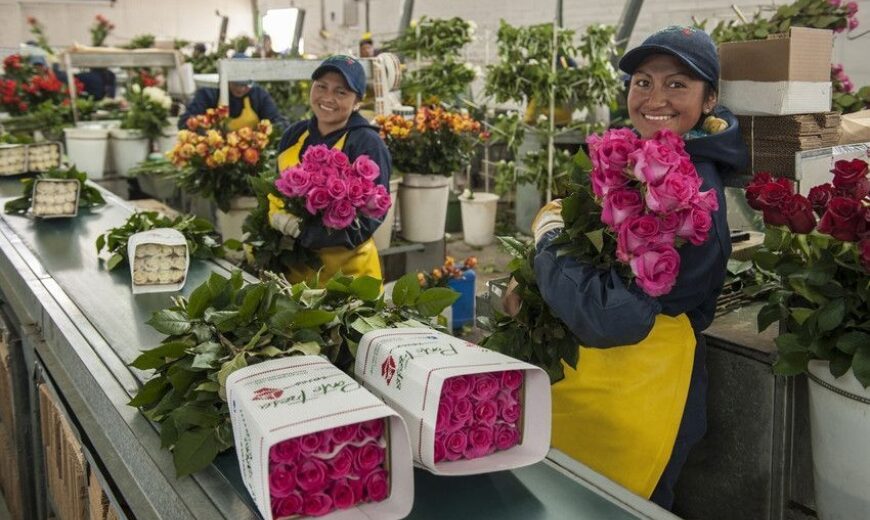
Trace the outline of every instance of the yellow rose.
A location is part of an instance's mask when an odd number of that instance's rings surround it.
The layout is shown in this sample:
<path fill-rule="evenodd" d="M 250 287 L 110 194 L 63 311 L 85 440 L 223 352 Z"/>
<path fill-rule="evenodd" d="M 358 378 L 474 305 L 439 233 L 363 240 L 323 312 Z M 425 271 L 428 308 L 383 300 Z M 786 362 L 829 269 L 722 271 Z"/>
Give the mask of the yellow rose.
<path fill-rule="evenodd" d="M 227 144 L 231 146 L 238 146 L 239 142 L 239 138 L 237 133 L 234 131 L 228 134 L 226 140 L 227 140 Z"/>
<path fill-rule="evenodd" d="M 243 127 L 237 131 L 238 134 L 241 139 L 248 140 L 248 141 L 252 139 L 253 133 L 252 129 L 248 127 Z"/>
<path fill-rule="evenodd" d="M 224 140 L 222 135 L 216 130 L 209 130 L 207 134 L 207 140 L 209 145 L 213 147 L 219 147 L 223 145 Z"/>
<path fill-rule="evenodd" d="M 222 149 L 217 149 L 211 156 L 214 161 L 217 165 L 225 164 L 227 157 L 227 153 Z"/>
<path fill-rule="evenodd" d="M 188 142 L 194 134 L 191 131 L 187 130 L 179 130 L 178 134 L 177 135 L 177 142 L 182 143 L 182 144 Z"/>

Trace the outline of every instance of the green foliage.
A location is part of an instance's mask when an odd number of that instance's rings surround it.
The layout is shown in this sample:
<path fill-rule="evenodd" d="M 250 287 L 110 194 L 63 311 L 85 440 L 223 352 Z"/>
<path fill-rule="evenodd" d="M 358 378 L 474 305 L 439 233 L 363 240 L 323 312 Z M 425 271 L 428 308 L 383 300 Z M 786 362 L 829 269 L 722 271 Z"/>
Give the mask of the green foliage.
<path fill-rule="evenodd" d="M 776 339 L 780 358 L 774 368 L 779 373 L 788 375 L 805 372 L 810 359 L 830 360 L 832 373 L 836 376 L 842 375 L 851 367 L 859 381 L 866 387 L 870 387 L 870 372 L 864 371 L 862 363 L 870 354 L 870 280 L 862 267 L 858 250 L 853 243 L 843 242 L 815 231 L 809 234 L 796 234 L 783 227 L 767 226 L 764 246 L 753 257 L 755 268 L 781 280 L 781 285 L 769 295 L 767 303 L 758 315 L 758 329 L 762 331 L 777 321 L 786 332 Z"/>
<path fill-rule="evenodd" d="M 123 48 L 130 49 L 144 49 L 151 48 L 154 46 L 156 39 L 154 35 L 146 33 L 138 35 L 132 38 L 129 43 L 123 46 Z"/>
<path fill-rule="evenodd" d="M 129 110 L 122 119 L 121 128 L 139 130 L 147 139 L 155 139 L 161 136 L 164 128 L 168 123 L 169 109 L 171 105 L 171 98 L 161 89 L 154 87 L 142 88 L 135 84 L 127 94 L 127 98 L 130 104 Z"/>
<path fill-rule="evenodd" d="M 842 6 L 835 6 L 827 0 L 798 0 L 790 4 L 779 6 L 771 17 L 764 17 L 762 10 L 757 11 L 745 24 L 742 20 L 729 20 L 719 22 L 710 34 L 713 39 L 717 44 L 726 42 L 751 40 L 756 39 L 766 39 L 769 35 L 786 32 L 792 27 L 804 27 L 835 30 L 839 32 L 848 28 L 848 12 L 846 6 L 847 2 L 842 2 Z M 706 20 L 697 25 L 703 30 L 706 24 Z"/>
<path fill-rule="evenodd" d="M 180 169 L 175 166 L 167 159 L 162 156 L 158 158 L 151 158 L 140 163 L 128 171 L 127 177 L 135 177 L 139 175 L 151 175 L 159 177 L 177 177 L 180 173 Z"/>
<path fill-rule="evenodd" d="M 79 208 L 90 208 L 106 204 L 99 190 L 94 186 L 87 183 L 87 174 L 78 170 L 73 166 L 66 168 L 56 168 L 35 177 L 21 179 L 23 196 L 9 201 L 5 204 L 5 212 L 12 214 L 25 214 L 31 207 L 34 181 L 40 179 L 53 179 L 78 180 L 81 184 L 78 204 Z"/>
<path fill-rule="evenodd" d="M 181 232 L 185 237 L 190 257 L 200 259 L 221 258 L 224 253 L 219 238 L 210 222 L 204 219 L 190 215 L 184 215 L 173 218 L 166 217 L 154 212 L 137 212 L 132 214 L 122 226 L 110 229 L 95 240 L 98 254 L 105 248 L 111 255 L 106 264 L 107 269 L 111 270 L 125 262 L 128 257 L 127 245 L 130 237 L 135 233 L 160 228 L 170 228 Z"/>
<path fill-rule="evenodd" d="M 436 61 L 426 66 L 412 71 L 403 77 L 401 88 L 403 96 L 407 99 L 414 99 L 419 94 L 422 99 L 431 100 L 431 98 L 447 102 L 454 100 L 467 91 L 468 87 L 476 77 L 475 68 L 469 63 L 459 61 L 449 56 L 445 59 Z"/>
<path fill-rule="evenodd" d="M 345 371 L 352 370 L 357 345 L 365 332 L 382 328 L 427 326 L 432 316 L 454 302 L 459 294 L 441 289 L 418 292 L 401 303 L 386 303 L 380 293 L 380 281 L 369 277 L 334 276 L 321 290 L 303 284 L 291 284 L 284 278 L 270 275 L 266 281 L 244 285 L 240 271 L 235 271 L 229 279 L 215 273 L 187 298 L 175 297 L 173 306 L 155 313 L 147 323 L 167 336 L 160 346 L 145 351 L 130 364 L 137 369 L 156 371 L 128 404 L 141 409 L 146 417 L 161 424 L 161 445 L 172 451 L 178 478 L 199 471 L 209 465 L 219 453 L 234 446 L 225 390 L 226 379 L 236 370 L 271 359 L 297 355 L 323 355 Z"/>
<path fill-rule="evenodd" d="M 298 81 L 290 82 L 284 81 L 282 82 L 263 82 L 258 84 L 269 92 L 280 112 L 286 116 L 291 121 L 297 121 L 309 118 L 311 114 L 309 105 L 310 81 Z"/>
<path fill-rule="evenodd" d="M 844 92 L 836 92 L 832 94 L 832 109 L 845 114 L 856 112 L 870 107 L 870 85 L 861 87 L 857 92 L 848 93 Z"/>
<path fill-rule="evenodd" d="M 451 57 L 458 57 L 462 48 L 473 40 L 474 24 L 457 17 L 446 19 L 434 19 L 423 16 L 417 23 L 405 31 L 395 39 L 385 42 L 383 50 L 403 55 L 409 59 L 414 59 L 419 51 L 420 58 L 440 60 Z"/>

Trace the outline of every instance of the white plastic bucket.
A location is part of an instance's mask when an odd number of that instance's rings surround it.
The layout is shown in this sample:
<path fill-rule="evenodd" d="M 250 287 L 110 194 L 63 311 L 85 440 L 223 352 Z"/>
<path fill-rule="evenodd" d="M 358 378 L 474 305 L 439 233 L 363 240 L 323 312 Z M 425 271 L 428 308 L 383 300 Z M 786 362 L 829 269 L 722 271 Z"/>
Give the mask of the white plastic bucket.
<path fill-rule="evenodd" d="M 493 243 L 499 196 L 491 193 L 473 193 L 473 198 L 460 196 L 464 241 L 467 245 L 481 247 Z"/>
<path fill-rule="evenodd" d="M 109 138 L 109 128 L 87 127 L 64 128 L 66 152 L 69 159 L 78 169 L 86 173 L 89 179 L 99 180 L 104 177 Z"/>
<path fill-rule="evenodd" d="M 113 171 L 120 176 L 126 177 L 129 170 L 140 163 L 145 160 L 150 152 L 150 141 L 146 138 L 137 130 L 115 129 L 110 130 L 112 154 L 114 165 Z"/>
<path fill-rule="evenodd" d="M 383 222 L 373 234 L 373 239 L 379 252 L 390 248 L 393 227 L 395 222 L 396 208 L 399 203 L 398 195 L 399 185 L 402 179 L 392 179 L 390 182 L 390 192 L 392 204 L 388 211 Z"/>
<path fill-rule="evenodd" d="M 257 201 L 256 197 L 238 197 L 231 200 L 230 204 L 230 208 L 227 213 L 217 208 L 216 215 L 216 228 L 221 234 L 224 240 L 232 239 L 241 240 L 243 235 L 242 228 L 244 221 L 253 209 L 257 208 Z"/>
<path fill-rule="evenodd" d="M 812 360 L 809 364 L 809 398 L 814 484 L 818 517 L 822 520 L 849 520 L 870 517 L 870 497 L 867 492 L 870 481 L 870 450 L 867 443 L 870 438 L 870 390 L 864 388 L 855 377 L 851 369 L 844 375 L 836 379 L 831 375 L 828 361 Z"/>
<path fill-rule="evenodd" d="M 400 185 L 399 193 L 402 234 L 405 239 L 414 242 L 433 242 L 443 238 L 445 229 L 450 177 L 438 175 L 410 174 L 406 173 Z"/>
<path fill-rule="evenodd" d="M 163 134 L 157 140 L 157 147 L 159 152 L 163 154 L 170 151 L 175 145 L 177 141 L 178 129 L 174 126 L 166 126 L 163 130 Z"/>

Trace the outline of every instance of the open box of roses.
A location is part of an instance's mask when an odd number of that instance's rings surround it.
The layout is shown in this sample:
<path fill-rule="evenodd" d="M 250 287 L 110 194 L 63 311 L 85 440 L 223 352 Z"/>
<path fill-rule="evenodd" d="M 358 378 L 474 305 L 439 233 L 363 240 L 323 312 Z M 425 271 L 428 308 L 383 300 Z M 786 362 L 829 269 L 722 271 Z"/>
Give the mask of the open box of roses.
<path fill-rule="evenodd" d="M 410 513 L 413 501 L 413 470 L 408 433 L 402 418 L 348 375 L 319 356 L 295 356 L 258 364 L 235 371 L 227 378 L 226 389 L 236 448 L 243 480 L 264 519 L 269 520 L 287 518 L 327 516 L 331 519 L 399 519 Z"/>
<path fill-rule="evenodd" d="M 403 417 L 409 428 L 412 452 L 415 462 L 434 474 L 447 475 L 469 475 L 517 468 L 543 461 L 550 447 L 551 419 L 550 379 L 540 368 L 443 333 L 424 328 L 401 328 L 370 331 L 362 337 L 357 351 L 355 375 L 363 384 Z"/>

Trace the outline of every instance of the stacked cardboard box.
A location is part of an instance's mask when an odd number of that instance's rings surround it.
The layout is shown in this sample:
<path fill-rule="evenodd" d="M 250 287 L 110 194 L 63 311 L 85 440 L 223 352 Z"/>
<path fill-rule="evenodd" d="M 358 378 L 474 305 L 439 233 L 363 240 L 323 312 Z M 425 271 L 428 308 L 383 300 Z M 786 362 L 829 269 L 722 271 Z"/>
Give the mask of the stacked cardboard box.
<path fill-rule="evenodd" d="M 90 520 L 118 520 L 119 516 L 117 512 L 110 502 L 107 495 L 97 479 L 96 474 L 92 471 L 89 478 L 89 485 L 88 487 Z"/>
<path fill-rule="evenodd" d="M 5 337 L 0 333 L 0 427 L 6 432 L 10 439 L 14 439 L 15 425 L 15 413 L 13 401 L 12 386 L 13 377 L 11 370 L 10 354 L 8 345 Z"/>
<path fill-rule="evenodd" d="M 48 494 L 54 507 L 56 517 L 60 520 L 89 520 L 88 505 L 88 480 L 87 476 L 88 466 L 80 444 L 56 400 L 44 383 L 38 386 L 40 413 L 40 420 Z"/>
<path fill-rule="evenodd" d="M 783 116 L 738 116 L 741 133 L 750 153 L 750 159 L 747 173 L 766 171 L 778 176 L 784 176 L 795 179 L 796 174 L 796 161 L 795 157 L 797 152 L 835 146 L 839 137 L 838 132 L 840 115 L 837 111 L 820 113 Z"/>
<path fill-rule="evenodd" d="M 18 470 L 18 455 L 16 447 L 11 436 L 4 429 L 0 429 L 0 464 L 0 491 L 3 495 L 8 509 L 12 518 L 19 519 L 28 518 L 24 514 L 22 501 L 21 486 Z"/>

